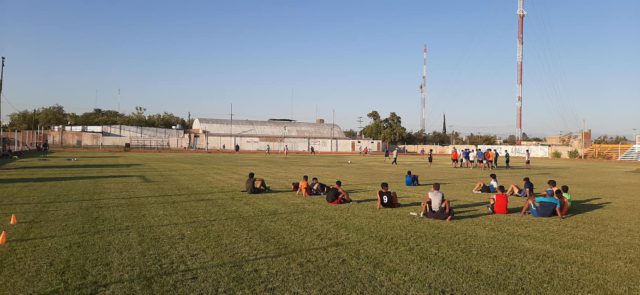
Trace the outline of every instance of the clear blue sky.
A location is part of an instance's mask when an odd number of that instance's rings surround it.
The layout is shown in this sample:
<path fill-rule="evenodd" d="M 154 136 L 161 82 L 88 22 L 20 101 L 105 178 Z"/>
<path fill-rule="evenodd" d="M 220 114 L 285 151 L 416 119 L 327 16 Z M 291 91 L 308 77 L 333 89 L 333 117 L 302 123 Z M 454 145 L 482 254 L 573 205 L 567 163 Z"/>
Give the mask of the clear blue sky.
<path fill-rule="evenodd" d="M 0 55 L 7 56 L 2 114 L 60 103 L 69 111 L 81 113 L 96 107 L 118 109 L 117 90 L 121 89 L 120 111 L 130 112 L 138 105 L 146 107 L 149 112 L 172 112 L 182 116 L 227 117 L 232 102 L 237 119 L 290 118 L 293 103 L 293 119 L 313 122 L 315 114 L 330 121 L 332 108 L 336 110 L 336 122 L 346 129 L 357 127 L 356 118 L 376 109 L 385 117 L 392 110 L 401 116 L 406 127 L 415 130 L 419 127 L 419 91 L 423 42 L 428 44 L 428 130 L 441 129 L 443 112 L 447 115 L 448 128 L 468 132 L 510 134 L 515 128 L 517 0 L 452 1 L 194 1 L 18 1 L 0 0 Z M 640 124 L 640 0 L 578 1 L 527 0 L 525 4 L 524 96 L 524 132 L 537 135 L 579 130 L 583 118 L 595 133 L 631 134 Z"/>

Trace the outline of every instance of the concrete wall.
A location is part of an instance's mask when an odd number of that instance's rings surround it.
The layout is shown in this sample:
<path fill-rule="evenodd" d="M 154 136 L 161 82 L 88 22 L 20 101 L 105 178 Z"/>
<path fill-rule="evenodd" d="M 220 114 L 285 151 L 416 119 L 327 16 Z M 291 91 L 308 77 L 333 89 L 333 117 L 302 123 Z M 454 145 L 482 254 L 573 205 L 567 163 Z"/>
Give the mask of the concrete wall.
<path fill-rule="evenodd" d="M 546 158 L 550 157 L 549 147 L 545 146 L 521 146 L 499 145 L 462 145 L 448 146 L 426 145 L 401 145 L 400 148 L 406 148 L 407 152 L 412 152 L 419 153 L 421 149 L 425 149 L 425 155 L 431 149 L 433 149 L 434 154 L 450 154 L 454 147 L 459 150 L 462 149 L 468 149 L 473 150 L 478 148 L 482 150 L 490 149 L 499 151 L 500 155 L 503 155 L 507 149 L 512 157 L 517 157 L 519 156 L 524 157 L 527 149 L 531 152 L 531 157 L 539 157 Z"/>
<path fill-rule="evenodd" d="M 199 134 L 198 137 L 194 137 L 192 147 L 194 146 L 200 149 L 222 149 L 223 145 L 226 150 L 232 150 L 235 144 L 239 145 L 241 150 L 266 150 L 268 144 L 273 152 L 284 151 L 285 144 L 290 151 L 309 151 L 312 145 L 317 152 L 357 152 L 359 147 L 363 148 L 368 147 L 370 151 L 379 151 L 382 145 L 380 141 L 369 140 L 336 139 L 292 138 L 283 138 L 269 137 L 265 138 L 257 137 L 241 137 L 219 136 L 208 136 L 204 134 Z"/>
<path fill-rule="evenodd" d="M 2 140 L 3 148 L 6 150 L 10 149 L 13 151 L 22 151 L 36 149 L 36 146 L 42 144 L 46 138 L 47 131 L 39 133 L 43 131 L 26 130 L 21 131 L 4 131 L 2 135 L 3 139 Z"/>

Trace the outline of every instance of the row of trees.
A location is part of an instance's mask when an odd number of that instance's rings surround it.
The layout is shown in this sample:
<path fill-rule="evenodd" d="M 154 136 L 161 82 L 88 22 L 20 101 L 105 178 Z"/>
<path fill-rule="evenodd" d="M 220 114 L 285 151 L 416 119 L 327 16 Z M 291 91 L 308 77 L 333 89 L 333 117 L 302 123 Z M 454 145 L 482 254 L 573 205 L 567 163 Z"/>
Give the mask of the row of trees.
<path fill-rule="evenodd" d="M 191 122 L 187 122 L 182 118 L 170 113 L 165 112 L 161 114 L 145 114 L 146 109 L 142 107 L 136 107 L 136 111 L 127 115 L 114 110 L 105 110 L 97 108 L 90 112 L 79 114 L 66 112 L 63 106 L 57 105 L 39 108 L 32 111 L 27 110 L 11 113 L 9 116 L 10 121 L 8 125 L 9 129 L 21 129 L 23 130 L 34 129 L 38 127 L 48 129 L 52 126 L 61 125 L 127 125 L 149 127 L 170 128 L 178 124 L 189 128 Z"/>
<path fill-rule="evenodd" d="M 361 135 L 366 137 L 391 143 L 424 144 L 435 144 L 440 145 L 461 144 L 482 145 L 495 144 L 497 141 L 497 135 L 483 135 L 471 134 L 463 138 L 459 132 L 453 132 L 447 133 L 444 123 L 442 132 L 434 131 L 430 133 L 426 133 L 422 130 L 414 132 L 408 131 L 402 125 L 401 117 L 392 111 L 387 118 L 382 118 L 378 112 L 374 110 L 366 115 L 372 122 L 361 130 Z M 544 141 L 540 138 L 530 138 L 523 132 L 522 141 Z M 515 135 L 511 135 L 503 141 L 508 144 L 515 144 L 516 140 Z M 353 130 L 346 130 L 345 135 L 351 138 L 357 137 L 358 133 Z"/>
<path fill-rule="evenodd" d="M 594 140 L 594 144 L 615 144 L 624 143 L 628 142 L 628 139 L 624 136 L 610 136 L 605 134 L 600 136 L 595 139 Z"/>

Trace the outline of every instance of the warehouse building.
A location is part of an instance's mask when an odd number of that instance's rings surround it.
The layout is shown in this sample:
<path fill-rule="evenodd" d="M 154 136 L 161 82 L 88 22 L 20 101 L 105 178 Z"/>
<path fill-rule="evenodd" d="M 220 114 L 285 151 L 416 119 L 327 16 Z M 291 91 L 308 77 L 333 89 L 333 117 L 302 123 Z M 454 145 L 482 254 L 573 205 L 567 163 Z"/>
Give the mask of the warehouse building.
<path fill-rule="evenodd" d="M 274 151 L 284 150 L 285 144 L 290 151 L 308 151 L 313 147 L 315 151 L 330 152 L 356 152 L 366 147 L 371 151 L 380 151 L 382 145 L 380 140 L 356 139 L 350 139 L 346 137 L 343 131 L 338 125 L 324 123 L 323 119 L 318 119 L 316 123 L 299 122 L 286 119 L 271 119 L 267 121 L 196 118 L 193 123 L 192 130 L 192 144 L 195 149 L 232 149 L 237 143 L 241 150 L 266 150 L 268 145 Z"/>

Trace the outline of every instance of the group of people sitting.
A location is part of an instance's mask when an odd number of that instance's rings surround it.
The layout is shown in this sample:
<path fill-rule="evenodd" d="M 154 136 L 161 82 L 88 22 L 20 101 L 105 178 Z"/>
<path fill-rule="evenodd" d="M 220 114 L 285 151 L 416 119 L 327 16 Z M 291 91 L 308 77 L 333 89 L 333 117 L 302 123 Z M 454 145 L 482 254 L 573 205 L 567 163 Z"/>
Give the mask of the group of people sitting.
<path fill-rule="evenodd" d="M 454 214 L 453 210 L 450 205 L 449 201 L 445 199 L 444 195 L 440 190 L 440 183 L 433 183 L 431 192 L 428 192 L 422 204 L 422 209 L 419 215 L 422 217 L 449 221 L 453 218 Z M 377 192 L 377 209 L 386 208 L 396 208 L 400 207 L 400 202 L 399 204 L 397 193 L 389 190 L 389 184 L 385 182 L 380 184 L 381 189 Z"/>
<path fill-rule="evenodd" d="M 325 184 L 318 181 L 318 178 L 314 177 L 313 176 L 311 184 L 309 184 L 307 175 L 304 175 L 301 181 L 292 183 L 292 190 L 296 191 L 296 195 L 301 194 L 305 197 L 324 195 L 327 203 L 336 205 L 339 204 L 351 203 L 352 201 L 348 193 L 342 187 L 342 182 L 339 180 L 336 181 L 334 185 L 330 187 Z"/>
<path fill-rule="evenodd" d="M 527 198 L 521 212 L 522 216 L 528 213 L 535 217 L 550 217 L 556 215 L 561 218 L 568 214 L 571 203 L 571 197 L 568 186 L 564 185 L 558 188 L 555 180 L 547 181 L 548 187 L 541 196 L 535 196 L 534 186 L 529 177 L 524 177 L 522 186 L 512 184 L 508 189 L 498 183 L 497 175 L 493 173 L 489 175 L 490 180 L 488 183 L 478 182 L 472 191 L 474 193 L 494 193 L 489 199 L 488 209 L 493 214 L 508 214 L 509 195 Z M 341 180 L 337 180 L 334 185 L 330 187 L 318 181 L 317 177 L 313 177 L 311 183 L 308 182 L 309 177 L 305 174 L 301 181 L 292 183 L 292 190 L 305 197 L 324 195 L 327 203 L 336 205 L 353 202 L 347 191 L 343 189 Z M 449 201 L 440 190 L 440 183 L 434 183 L 422 203 L 420 216 L 434 219 L 451 221 L 454 216 L 454 211 Z M 377 208 L 396 208 L 400 207 L 397 193 L 390 190 L 388 182 L 382 182 L 377 195 Z M 255 174 L 250 172 L 246 184 L 246 191 L 250 194 L 256 194 L 270 191 L 263 178 L 255 178 Z M 417 176 L 408 171 L 405 180 L 407 186 L 419 185 Z"/>
<path fill-rule="evenodd" d="M 488 206 L 491 213 L 496 214 L 508 214 L 508 198 L 513 195 L 526 198 L 525 203 L 520 213 L 524 215 L 528 213 L 535 217 L 550 217 L 556 215 L 561 218 L 568 214 L 571 203 L 571 197 L 568 186 L 564 185 L 558 188 L 556 180 L 549 180 L 547 183 L 548 187 L 542 195 L 536 196 L 534 190 L 534 186 L 529 177 L 524 177 L 522 188 L 514 183 L 507 190 L 503 185 L 499 185 L 496 174 L 489 174 L 490 180 L 489 185 L 479 181 L 471 192 L 478 193 L 496 193 L 490 197 Z"/>

